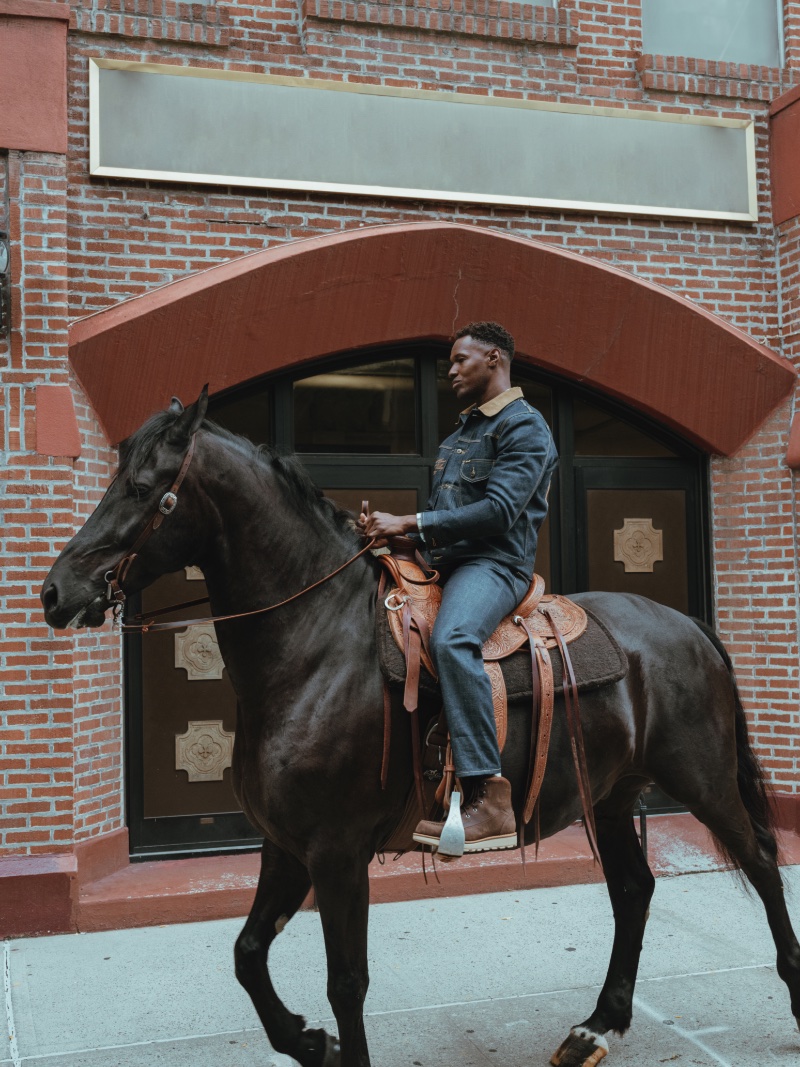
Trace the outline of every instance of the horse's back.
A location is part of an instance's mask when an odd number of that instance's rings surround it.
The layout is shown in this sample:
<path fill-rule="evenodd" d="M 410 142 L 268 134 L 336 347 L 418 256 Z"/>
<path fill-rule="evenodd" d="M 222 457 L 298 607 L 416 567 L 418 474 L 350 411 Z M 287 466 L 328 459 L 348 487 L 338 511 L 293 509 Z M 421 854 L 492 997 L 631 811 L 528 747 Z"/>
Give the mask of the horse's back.
<path fill-rule="evenodd" d="M 628 672 L 617 682 L 580 694 L 580 711 L 595 802 L 634 782 L 631 798 L 639 791 L 636 784 L 660 779 L 670 752 L 679 744 L 683 752 L 708 744 L 713 736 L 720 737 L 720 720 L 733 719 L 732 684 L 730 674 L 717 649 L 694 620 L 678 611 L 635 594 L 587 592 L 570 597 L 593 615 L 608 631 L 627 658 Z M 542 835 L 548 837 L 581 815 L 571 748 L 566 726 L 563 697 L 557 695 L 550 755 L 541 800 Z M 525 708 L 517 707 L 509 723 L 509 746 L 503 762 L 518 791 L 524 791 L 524 769 L 530 738 L 530 727 L 524 725 Z"/>

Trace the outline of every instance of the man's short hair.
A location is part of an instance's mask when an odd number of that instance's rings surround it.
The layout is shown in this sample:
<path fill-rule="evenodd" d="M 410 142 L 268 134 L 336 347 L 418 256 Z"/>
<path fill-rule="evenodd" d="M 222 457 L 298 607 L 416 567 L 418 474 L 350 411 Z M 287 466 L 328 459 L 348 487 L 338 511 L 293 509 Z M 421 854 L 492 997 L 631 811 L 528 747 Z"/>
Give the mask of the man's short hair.
<path fill-rule="evenodd" d="M 513 359 L 515 350 L 515 340 L 508 331 L 498 323 L 489 321 L 480 321 L 471 323 L 459 330 L 454 337 L 454 341 L 467 336 L 491 346 L 497 348 L 507 357 L 509 361 Z"/>

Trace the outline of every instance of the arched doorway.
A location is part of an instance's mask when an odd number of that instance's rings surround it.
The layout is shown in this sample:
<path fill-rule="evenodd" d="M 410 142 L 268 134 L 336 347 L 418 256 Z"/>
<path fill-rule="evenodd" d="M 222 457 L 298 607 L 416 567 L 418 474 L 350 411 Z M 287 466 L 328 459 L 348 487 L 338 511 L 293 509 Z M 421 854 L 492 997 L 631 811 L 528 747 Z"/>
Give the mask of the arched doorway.
<path fill-rule="evenodd" d="M 792 391 L 796 375 L 792 365 L 719 318 L 664 289 L 590 258 L 482 227 L 439 222 L 367 227 L 273 247 L 208 269 L 76 322 L 70 329 L 70 361 L 112 443 L 118 443 L 175 392 L 188 402 L 208 380 L 217 416 L 232 427 L 301 451 L 319 484 L 349 504 L 368 494 L 374 506 L 391 506 L 391 500 L 425 500 L 429 468 L 447 408 L 440 405 L 436 366 L 454 329 L 469 319 L 489 318 L 504 322 L 517 339 L 519 373 L 531 398 L 547 407 L 562 451 L 562 464 L 539 560 L 556 589 L 623 588 L 647 593 L 700 615 L 708 615 L 709 569 L 706 532 L 706 456 L 733 454 Z M 142 664 L 142 645 L 131 639 L 127 646 L 129 827 L 139 854 L 253 845 L 248 826 L 223 798 L 225 781 L 175 766 L 180 729 L 158 741 L 141 712 L 165 696 Z M 220 713 L 213 678 L 188 681 L 189 668 L 167 647 L 161 666 L 174 688 L 167 708 L 185 707 L 179 684 L 194 686 L 183 741 L 198 752 L 219 753 L 230 743 L 231 711 Z M 352 418 L 344 428 L 307 415 L 334 392 L 340 409 L 345 397 L 377 422 L 354 435 Z M 628 545 L 651 540 L 647 528 L 662 532 L 664 561 L 609 559 L 614 530 L 624 530 Z M 176 775 L 193 775 L 190 792 L 175 789 Z M 304 397 L 306 426 L 295 401 Z M 668 555 L 668 543 L 684 547 Z M 187 722 L 200 723 L 193 736 Z"/>
<path fill-rule="evenodd" d="M 562 457 L 551 495 L 551 512 L 541 537 L 537 568 L 554 590 L 613 589 L 640 593 L 692 614 L 709 617 L 710 601 L 705 495 L 707 461 L 703 453 L 653 421 L 559 378 L 520 364 L 512 378 L 550 423 Z M 439 440 L 448 434 L 460 408 L 446 380 L 448 345 L 435 342 L 418 342 L 338 355 L 290 372 L 275 374 L 215 397 L 210 415 L 231 430 L 262 443 L 297 452 L 320 487 L 345 507 L 355 510 L 366 496 L 373 507 L 406 513 L 424 507 Z M 173 633 L 128 638 L 130 831 L 133 853 L 143 855 L 253 847 L 259 840 L 238 811 L 226 769 L 218 779 L 204 779 L 178 757 L 175 739 L 195 730 L 195 742 L 211 751 L 231 741 L 235 725 L 235 699 L 224 672 L 211 677 L 179 668 Z M 164 577 L 142 596 L 145 610 L 202 595 L 201 576 L 181 573 Z M 615 534 L 631 522 L 648 523 L 661 541 L 661 558 L 622 559 Z"/>

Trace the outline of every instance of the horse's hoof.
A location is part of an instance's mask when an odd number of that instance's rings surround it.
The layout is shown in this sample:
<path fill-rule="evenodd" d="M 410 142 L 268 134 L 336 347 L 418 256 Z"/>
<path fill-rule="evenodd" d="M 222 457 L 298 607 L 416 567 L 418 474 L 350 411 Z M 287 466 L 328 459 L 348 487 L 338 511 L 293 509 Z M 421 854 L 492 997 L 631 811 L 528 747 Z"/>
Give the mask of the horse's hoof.
<path fill-rule="evenodd" d="M 551 1057 L 550 1063 L 555 1067 L 594 1067 L 608 1054 L 608 1046 L 605 1038 L 582 1027 L 577 1027 L 572 1030 L 566 1039 Z"/>
<path fill-rule="evenodd" d="M 340 1067 L 340 1050 L 339 1041 L 321 1029 L 305 1029 L 301 1036 L 301 1046 L 293 1054 L 299 1063 L 306 1067 Z"/>
<path fill-rule="evenodd" d="M 340 1063 L 340 1045 L 337 1039 L 326 1033 L 325 1035 L 326 1039 L 325 1052 L 321 1067 L 339 1067 Z"/>

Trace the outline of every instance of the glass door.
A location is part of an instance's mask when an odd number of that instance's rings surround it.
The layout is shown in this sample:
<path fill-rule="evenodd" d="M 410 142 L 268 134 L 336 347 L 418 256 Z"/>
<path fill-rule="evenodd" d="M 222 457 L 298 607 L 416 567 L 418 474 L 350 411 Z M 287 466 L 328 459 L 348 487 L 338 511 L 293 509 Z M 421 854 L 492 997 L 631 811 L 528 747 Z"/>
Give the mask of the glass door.
<path fill-rule="evenodd" d="M 705 456 L 617 403 L 585 394 L 573 384 L 514 365 L 512 381 L 549 422 L 561 458 L 550 490 L 550 514 L 540 533 L 536 569 L 554 592 L 598 589 L 636 592 L 709 620 L 710 614 Z M 449 345 L 423 342 L 364 353 L 340 354 L 293 373 L 265 379 L 213 399 L 208 415 L 220 424 L 278 452 L 297 452 L 317 485 L 340 505 L 356 513 L 366 498 L 371 509 L 408 514 L 425 507 L 439 442 L 454 430 L 460 407 L 447 380 Z M 213 629 L 199 624 L 177 633 L 126 636 L 128 820 L 133 858 L 258 848 L 259 838 L 238 809 L 230 784 L 230 752 L 235 732 L 235 697 L 218 653 Z M 205 592 L 202 575 L 183 571 L 161 578 L 130 606 L 135 611 L 196 598 Z M 669 798 L 650 798 L 652 803 L 669 808 Z"/>

